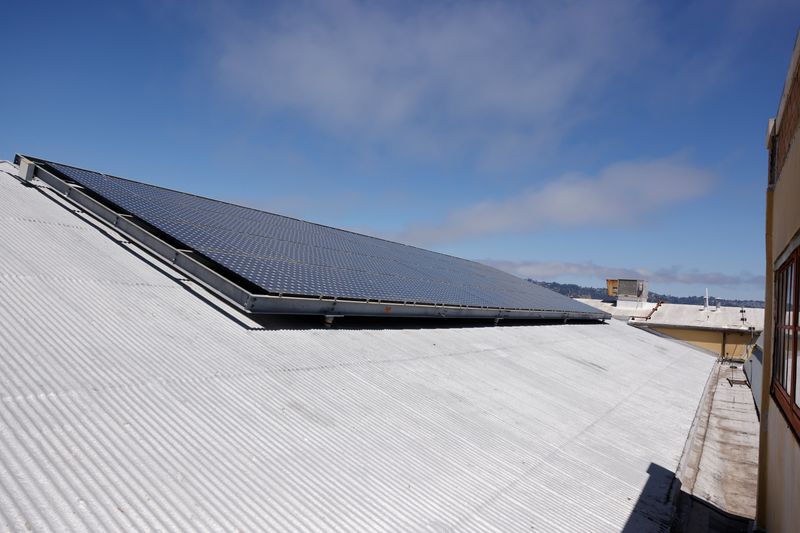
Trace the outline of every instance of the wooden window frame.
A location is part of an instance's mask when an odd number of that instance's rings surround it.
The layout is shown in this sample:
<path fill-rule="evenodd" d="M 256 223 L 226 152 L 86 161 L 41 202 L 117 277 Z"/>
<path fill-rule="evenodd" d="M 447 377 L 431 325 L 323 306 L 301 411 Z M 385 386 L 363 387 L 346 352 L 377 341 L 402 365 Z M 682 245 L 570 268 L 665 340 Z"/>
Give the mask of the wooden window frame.
<path fill-rule="evenodd" d="M 774 294 L 773 316 L 774 320 L 772 350 L 772 367 L 771 394 L 798 441 L 800 440 L 800 398 L 797 391 L 798 353 L 798 300 L 798 283 L 800 279 L 800 248 L 796 248 L 775 271 L 773 284 Z M 784 362 L 786 351 L 783 340 L 786 332 L 791 333 L 791 345 L 790 358 L 792 362 L 790 376 L 786 376 L 786 380 L 790 387 L 790 393 L 785 389 L 778 374 L 785 371 Z M 782 323 L 785 316 L 787 273 L 791 267 L 792 296 L 791 325 L 787 326 Z"/>

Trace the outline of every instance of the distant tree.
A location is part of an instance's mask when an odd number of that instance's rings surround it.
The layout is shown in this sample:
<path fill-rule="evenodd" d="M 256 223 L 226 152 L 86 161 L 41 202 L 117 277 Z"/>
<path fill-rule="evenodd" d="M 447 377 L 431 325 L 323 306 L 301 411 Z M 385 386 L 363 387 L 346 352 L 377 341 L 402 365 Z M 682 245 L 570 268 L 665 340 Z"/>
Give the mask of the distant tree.
<path fill-rule="evenodd" d="M 574 284 L 564 284 L 556 282 L 537 281 L 530 278 L 526 280 L 572 298 L 608 299 L 606 288 L 585 287 Z M 683 296 L 685 297 L 650 292 L 648 296 L 648 301 L 653 302 L 663 301 L 667 303 L 685 304 L 692 305 L 703 305 L 705 300 L 704 296 Z M 732 307 L 764 308 L 764 302 L 760 300 L 728 299 L 709 298 L 709 304 Z"/>

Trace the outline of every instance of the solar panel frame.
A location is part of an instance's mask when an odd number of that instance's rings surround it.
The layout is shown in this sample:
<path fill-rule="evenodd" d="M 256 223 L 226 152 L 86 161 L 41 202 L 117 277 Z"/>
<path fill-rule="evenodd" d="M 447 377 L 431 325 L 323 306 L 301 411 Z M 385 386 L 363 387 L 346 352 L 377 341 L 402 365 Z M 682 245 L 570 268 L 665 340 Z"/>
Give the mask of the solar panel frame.
<path fill-rule="evenodd" d="M 184 255 L 176 262 L 207 279 L 209 270 L 236 286 L 218 290 L 249 312 L 421 316 L 444 316 L 506 318 L 573 318 L 606 319 L 608 314 L 539 286 L 482 264 L 427 250 L 224 202 L 32 157 L 19 155 L 35 163 L 45 181 L 61 181 L 56 188 L 74 199 L 83 193 L 82 203 L 98 210 L 94 203 L 111 212 L 101 214 L 106 221 L 121 213 L 126 215 L 127 224 L 114 219 L 114 224 L 124 226 L 144 240 L 151 241 L 144 233 L 162 242 L 154 248 L 171 247 Z M 315 305 L 301 304 L 301 300 L 321 302 Z M 216 289 L 218 279 L 210 284 Z"/>

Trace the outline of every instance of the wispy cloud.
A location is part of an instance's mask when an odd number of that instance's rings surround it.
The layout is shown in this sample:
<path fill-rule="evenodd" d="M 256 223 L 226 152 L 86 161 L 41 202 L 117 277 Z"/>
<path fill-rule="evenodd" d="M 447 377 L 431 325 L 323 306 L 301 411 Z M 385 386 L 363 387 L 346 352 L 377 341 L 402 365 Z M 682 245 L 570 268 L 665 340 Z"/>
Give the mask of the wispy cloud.
<path fill-rule="evenodd" d="M 510 197 L 494 201 L 485 201 L 453 211 L 443 220 L 436 224 L 414 226 L 392 236 L 400 241 L 423 245 L 428 245 L 496 234 L 532 232 L 545 227 L 582 227 L 615 226 L 638 223 L 646 216 L 671 205 L 699 197 L 708 192 L 715 178 L 711 173 L 688 163 L 678 156 L 653 160 L 622 162 L 610 165 L 595 175 L 566 174 L 541 186 L 529 189 Z"/>
<path fill-rule="evenodd" d="M 728 1 L 708 0 L 678 5 L 628 0 L 559 2 L 502 0 L 487 2 L 366 2 L 355 0 L 309 0 L 258 2 L 243 0 L 147 0 L 160 18 L 191 17 L 199 26 L 215 80 L 254 111 L 266 112 L 268 119 L 303 117 L 308 124 L 357 144 L 367 139 L 427 156 L 468 157 L 495 170 L 505 165 L 516 167 L 539 155 L 543 148 L 557 149 L 561 139 L 589 117 L 609 112 L 620 98 L 663 103 L 665 96 L 680 102 L 713 94 L 713 89 L 739 75 L 742 50 L 752 46 L 755 31 L 786 11 L 792 0 Z"/>
<path fill-rule="evenodd" d="M 555 137 L 591 106 L 594 97 L 617 72 L 635 63 L 648 38 L 648 11 L 637 1 L 553 3 L 476 2 L 401 4 L 342 1 L 293 2 L 223 23 L 214 30 L 219 40 L 218 68 L 226 86 L 268 112 L 301 113 L 309 122 L 339 134 L 383 141 L 421 152 L 433 153 L 455 149 L 479 150 L 492 158 L 524 152 Z"/>
<path fill-rule="evenodd" d="M 568 262 L 508 261 L 486 260 L 482 262 L 521 277 L 545 281 L 564 278 L 589 277 L 601 279 L 610 278 L 645 279 L 652 283 L 696 285 L 731 287 L 751 286 L 756 287 L 763 286 L 765 282 L 764 276 L 750 273 L 730 274 L 718 272 L 703 272 L 693 269 L 685 269 L 675 266 L 653 270 L 642 268 L 625 268 L 599 265 L 591 262 L 572 263 Z"/>

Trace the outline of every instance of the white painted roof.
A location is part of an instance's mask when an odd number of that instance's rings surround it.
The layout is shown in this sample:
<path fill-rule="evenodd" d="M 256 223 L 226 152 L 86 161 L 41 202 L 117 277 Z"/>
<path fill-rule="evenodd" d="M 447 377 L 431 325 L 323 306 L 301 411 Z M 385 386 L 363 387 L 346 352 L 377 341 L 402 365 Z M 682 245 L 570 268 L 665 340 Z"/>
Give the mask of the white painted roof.
<path fill-rule="evenodd" d="M 670 482 L 658 472 L 675 471 L 714 359 L 701 352 L 620 323 L 459 329 L 391 330 L 250 330 L 195 294 L 196 287 L 154 260 L 46 197 L 55 193 L 24 186 L 0 171 L 0 530 L 371 531 L 571 531 L 666 530 L 669 509 L 663 504 Z"/>
<path fill-rule="evenodd" d="M 752 325 L 758 331 L 763 330 L 764 322 L 764 310 L 756 308 L 744 308 L 744 314 L 741 307 L 720 307 L 710 306 L 706 309 L 701 305 L 672 304 L 668 303 L 661 304 L 654 312 L 655 303 L 646 302 L 641 308 L 623 307 L 617 307 L 611 303 L 592 299 L 580 299 L 580 301 L 611 314 L 614 318 L 625 319 L 633 318 L 635 323 L 643 325 L 683 327 L 723 330 L 740 330 L 747 331 Z M 746 320 L 742 321 L 743 316 Z"/>
<path fill-rule="evenodd" d="M 702 305 L 662 304 L 652 315 L 646 323 L 648 325 L 687 326 L 696 328 L 719 329 L 729 330 L 734 329 L 748 330 L 752 325 L 758 331 L 763 330 L 764 322 L 764 310 L 755 308 L 725 307 L 716 308 L 710 305 L 706 310 Z"/>

